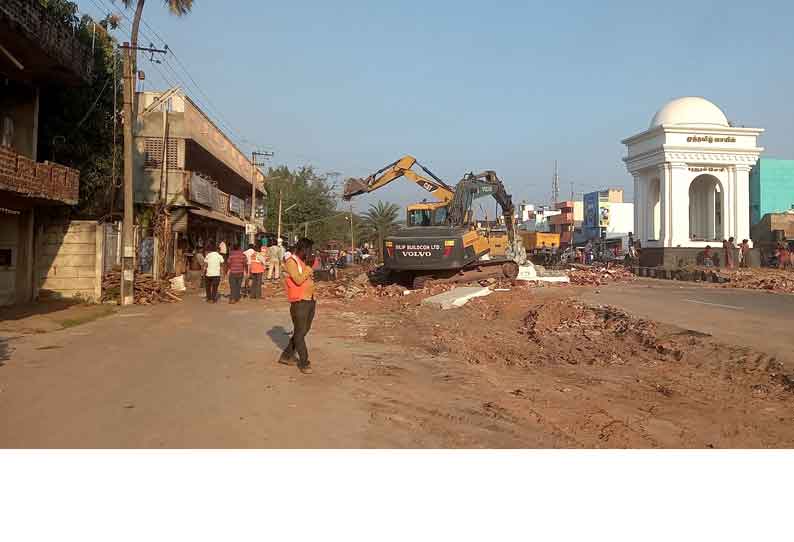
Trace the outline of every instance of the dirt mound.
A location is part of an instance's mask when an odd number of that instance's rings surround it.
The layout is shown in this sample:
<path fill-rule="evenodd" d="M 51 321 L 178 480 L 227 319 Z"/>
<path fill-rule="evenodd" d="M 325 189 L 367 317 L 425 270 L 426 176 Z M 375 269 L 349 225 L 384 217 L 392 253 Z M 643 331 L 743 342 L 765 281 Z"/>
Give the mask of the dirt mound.
<path fill-rule="evenodd" d="M 615 282 L 626 282 L 636 280 L 636 276 L 626 268 L 622 266 L 615 266 L 608 268 L 602 268 L 578 266 L 569 271 L 568 274 L 571 283 L 576 285 L 597 286 Z"/>
<path fill-rule="evenodd" d="M 794 271 L 789 270 L 771 269 L 738 269 L 736 270 L 721 270 L 717 272 L 718 276 L 726 278 L 729 282 L 724 283 L 721 287 L 754 289 L 772 291 L 782 293 L 794 293 Z"/>

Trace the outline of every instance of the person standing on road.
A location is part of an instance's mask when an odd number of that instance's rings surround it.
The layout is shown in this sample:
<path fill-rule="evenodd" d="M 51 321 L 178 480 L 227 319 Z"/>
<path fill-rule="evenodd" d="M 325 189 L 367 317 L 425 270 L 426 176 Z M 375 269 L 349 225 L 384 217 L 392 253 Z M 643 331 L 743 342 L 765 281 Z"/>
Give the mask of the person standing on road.
<path fill-rule="evenodd" d="M 268 249 L 268 272 L 267 276 L 268 280 L 280 280 L 281 276 L 281 265 L 284 254 L 280 237 L 276 244 L 272 244 Z"/>
<path fill-rule="evenodd" d="M 231 293 L 230 298 L 230 303 L 233 304 L 239 302 L 241 293 L 241 287 L 247 270 L 246 257 L 244 253 L 240 250 L 239 244 L 235 243 L 228 260 L 228 265 L 229 281 Z"/>
<path fill-rule="evenodd" d="M 251 279 L 250 296 L 253 299 L 261 299 L 262 279 L 265 269 L 265 254 L 266 248 L 262 245 L 260 252 L 254 252 L 249 259 L 249 270 Z"/>
<path fill-rule="evenodd" d="M 290 313 L 293 325 L 293 333 L 289 343 L 279 358 L 279 363 L 290 365 L 298 355 L 298 367 L 302 373 L 308 374 L 312 372 L 305 340 L 306 336 L 310 330 L 315 314 L 316 304 L 314 297 L 314 288 L 313 269 L 304 263 L 313 259 L 312 253 L 313 241 L 307 238 L 303 238 L 298 241 L 293 252 L 284 264 L 286 273 L 285 282 L 287 296 L 290 303 Z"/>
<path fill-rule="evenodd" d="M 724 256 L 725 264 L 726 268 L 733 269 L 735 266 L 735 254 L 734 256 L 735 245 L 734 238 L 730 237 L 727 241 L 723 241 Z"/>
<path fill-rule="evenodd" d="M 206 301 L 212 303 L 217 303 L 218 297 L 218 287 L 220 280 L 222 266 L 224 262 L 224 258 L 216 251 L 213 243 L 209 242 L 207 248 L 208 252 L 204 259 L 204 267 L 203 272 L 205 279 L 206 297 Z"/>
<path fill-rule="evenodd" d="M 739 258 L 740 256 L 739 262 L 739 266 L 745 268 L 749 267 L 749 259 L 748 261 L 750 251 L 749 242 L 747 239 L 743 239 L 740 245 Z"/>

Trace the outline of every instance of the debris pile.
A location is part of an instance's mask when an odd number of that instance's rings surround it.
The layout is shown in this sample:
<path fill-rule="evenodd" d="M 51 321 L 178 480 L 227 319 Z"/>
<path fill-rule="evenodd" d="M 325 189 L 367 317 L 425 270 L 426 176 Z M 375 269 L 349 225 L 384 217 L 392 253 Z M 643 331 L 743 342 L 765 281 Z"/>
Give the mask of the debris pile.
<path fill-rule="evenodd" d="M 763 269 L 753 269 L 721 270 L 717 272 L 718 275 L 727 279 L 729 281 L 722 285 L 723 287 L 765 290 L 783 293 L 794 293 L 794 272 L 787 270 L 761 268 Z"/>
<path fill-rule="evenodd" d="M 143 274 L 137 273 L 134 278 L 134 303 L 139 304 L 146 305 L 164 302 L 178 302 L 182 300 L 178 295 L 171 291 L 169 280 L 162 280 L 158 281 L 150 274 Z M 108 273 L 103 277 L 102 286 L 102 301 L 120 301 L 120 293 L 121 271 L 115 270 Z"/>
<path fill-rule="evenodd" d="M 572 284 L 590 286 L 599 286 L 614 282 L 624 282 L 636 280 L 636 276 L 623 266 L 616 266 L 608 268 L 584 267 L 577 266 L 569 271 L 568 275 Z"/>

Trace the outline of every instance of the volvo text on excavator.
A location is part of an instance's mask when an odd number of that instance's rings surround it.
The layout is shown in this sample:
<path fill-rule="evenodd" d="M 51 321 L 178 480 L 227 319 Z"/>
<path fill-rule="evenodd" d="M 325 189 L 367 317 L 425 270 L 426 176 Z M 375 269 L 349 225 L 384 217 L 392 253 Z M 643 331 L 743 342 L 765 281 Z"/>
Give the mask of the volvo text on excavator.
<path fill-rule="evenodd" d="M 488 171 L 478 174 L 468 173 L 453 187 L 447 184 L 410 156 L 405 156 L 364 179 L 347 179 L 343 198 L 348 200 L 357 195 L 372 192 L 401 177 L 411 180 L 438 198 L 437 202 L 414 204 L 408 207 L 406 226 L 386 238 L 382 250 L 385 269 L 399 278 L 418 287 L 428 279 L 454 279 L 481 274 L 502 273 L 511 278 L 518 274 L 518 266 L 529 264 L 516 229 L 512 199 L 494 171 Z M 478 229 L 473 210 L 474 200 L 492 195 L 501 208 L 504 221 L 504 231 L 493 231 L 487 228 Z M 429 176 L 424 177 L 411 169 L 416 164 Z"/>

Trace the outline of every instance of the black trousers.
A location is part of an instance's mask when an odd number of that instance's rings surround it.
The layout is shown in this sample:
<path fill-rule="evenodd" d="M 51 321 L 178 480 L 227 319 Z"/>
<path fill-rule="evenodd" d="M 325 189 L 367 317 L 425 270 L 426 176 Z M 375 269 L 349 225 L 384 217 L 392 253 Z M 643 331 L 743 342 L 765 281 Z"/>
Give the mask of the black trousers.
<path fill-rule="evenodd" d="M 250 298 L 257 299 L 261 298 L 262 281 L 263 273 L 251 273 L 251 287 Z"/>
<path fill-rule="evenodd" d="M 293 334 L 288 345 L 282 354 L 282 358 L 287 359 L 292 358 L 297 352 L 298 358 L 298 367 L 304 367 L 309 365 L 308 353 L 305 338 L 310 330 L 315 314 L 316 302 L 313 300 L 304 300 L 290 303 L 290 313 L 293 325 Z"/>
<path fill-rule="evenodd" d="M 206 295 L 207 300 L 212 301 L 217 301 L 218 297 L 218 287 L 220 280 L 220 276 L 204 276 Z"/>
<path fill-rule="evenodd" d="M 231 301 L 239 301 L 241 294 L 241 288 L 244 275 L 241 273 L 229 273 L 229 279 L 231 294 Z"/>

